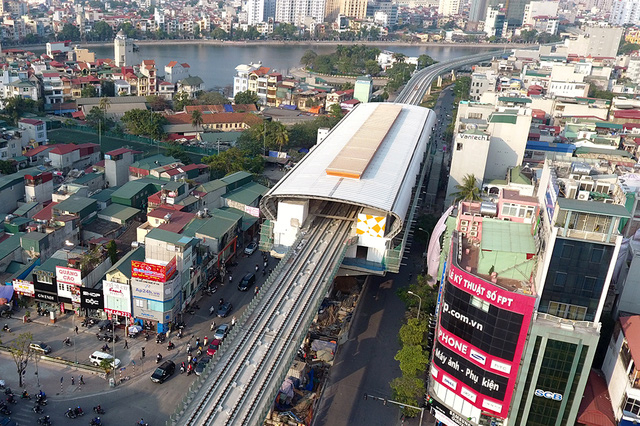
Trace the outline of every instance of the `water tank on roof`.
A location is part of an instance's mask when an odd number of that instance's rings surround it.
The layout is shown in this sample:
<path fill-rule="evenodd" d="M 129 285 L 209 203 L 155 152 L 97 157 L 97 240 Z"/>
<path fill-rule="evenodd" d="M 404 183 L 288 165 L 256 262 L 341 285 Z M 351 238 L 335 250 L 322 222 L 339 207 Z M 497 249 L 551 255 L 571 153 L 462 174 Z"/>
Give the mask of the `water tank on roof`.
<path fill-rule="evenodd" d="M 589 173 L 590 175 L 591 167 L 588 163 L 578 162 L 574 162 L 571 166 L 571 172 L 573 173 L 584 174 L 588 175 Z"/>
<path fill-rule="evenodd" d="M 496 204 L 492 202 L 482 202 L 481 204 L 480 211 L 481 215 L 486 216 L 492 217 L 496 217 L 497 215 L 497 204 Z"/>

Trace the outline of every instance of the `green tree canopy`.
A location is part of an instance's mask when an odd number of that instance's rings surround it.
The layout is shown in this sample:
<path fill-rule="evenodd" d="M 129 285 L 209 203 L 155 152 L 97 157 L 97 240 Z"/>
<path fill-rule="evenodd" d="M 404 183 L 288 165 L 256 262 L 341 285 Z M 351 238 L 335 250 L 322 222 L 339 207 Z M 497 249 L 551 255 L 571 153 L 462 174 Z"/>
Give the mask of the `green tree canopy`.
<path fill-rule="evenodd" d="M 257 104 L 259 100 L 257 94 L 254 93 L 247 90 L 247 91 L 237 93 L 234 98 L 234 103 L 239 105 L 246 104 Z"/>
<path fill-rule="evenodd" d="M 157 140 L 163 139 L 164 135 L 163 125 L 167 122 L 165 117 L 158 113 L 152 111 L 140 109 L 134 109 L 132 110 L 126 111 L 121 120 L 129 132 L 135 135 L 147 136 Z"/>
<path fill-rule="evenodd" d="M 81 91 L 81 97 L 84 98 L 88 98 L 95 97 L 99 94 L 95 86 L 91 84 L 87 84 Z"/>
<path fill-rule="evenodd" d="M 306 67 L 307 67 L 314 63 L 314 62 L 317 57 L 318 56 L 316 52 L 310 49 L 307 49 L 301 58 L 300 63 Z"/>
<path fill-rule="evenodd" d="M 113 31 L 110 25 L 104 21 L 100 20 L 95 23 L 89 35 L 92 40 L 101 41 L 112 41 L 114 37 Z"/>
<path fill-rule="evenodd" d="M 106 117 L 105 111 L 97 106 L 93 106 L 89 112 L 85 117 L 85 122 L 90 126 L 95 129 L 101 128 L 103 131 L 110 128 L 114 125 L 114 121 Z"/>
<path fill-rule="evenodd" d="M 229 99 L 219 92 L 215 91 L 210 91 L 208 92 L 202 92 L 198 95 L 197 99 L 199 104 L 204 105 L 222 105 L 230 103 Z"/>
<path fill-rule="evenodd" d="M 0 173 L 6 175 L 14 173 L 17 171 L 16 165 L 13 161 L 7 160 L 0 160 Z"/>
<path fill-rule="evenodd" d="M 58 34 L 58 39 L 62 40 L 66 40 L 79 41 L 81 37 L 80 30 L 73 24 L 68 23 L 63 26 L 62 30 Z"/>
<path fill-rule="evenodd" d="M 176 142 L 171 142 L 169 147 L 165 151 L 165 155 L 173 157 L 179 160 L 186 165 L 191 164 L 191 159 L 185 150 L 183 146 Z"/>
<path fill-rule="evenodd" d="M 427 323 L 416 318 L 412 318 L 407 321 L 407 324 L 403 325 L 400 329 L 399 336 L 401 341 L 403 345 L 424 345 L 424 337 L 427 330 Z"/>
<path fill-rule="evenodd" d="M 4 110 L 5 114 L 9 116 L 12 120 L 15 125 L 22 116 L 22 115 L 28 112 L 38 112 L 38 104 L 34 100 L 30 99 L 25 99 L 21 97 L 10 97 L 5 102 L 5 106 Z"/>
<path fill-rule="evenodd" d="M 113 239 L 106 244 L 107 252 L 113 265 L 117 264 L 118 258 L 118 254 L 117 245 Z"/>
<path fill-rule="evenodd" d="M 436 63 L 436 61 L 428 55 L 424 54 L 423 54 L 418 57 L 418 69 L 422 69 Z"/>
<path fill-rule="evenodd" d="M 393 359 L 400 362 L 400 368 L 404 376 L 415 376 L 420 373 L 423 373 L 426 369 L 427 364 L 429 363 L 429 359 L 426 353 L 423 349 L 421 345 L 403 345 L 403 346 Z"/>
<path fill-rule="evenodd" d="M 264 166 L 264 161 L 262 157 L 249 155 L 238 148 L 234 147 L 220 153 L 220 154 L 202 158 L 203 163 L 208 164 L 210 168 L 212 178 L 217 179 L 238 171 L 246 171 L 252 173 L 262 173 Z"/>
<path fill-rule="evenodd" d="M 33 337 L 31 333 L 21 333 L 14 339 L 9 342 L 7 346 L 15 363 L 19 379 L 19 388 L 24 388 L 24 371 L 26 370 L 31 354 L 30 344 L 32 343 Z"/>
<path fill-rule="evenodd" d="M 150 95 L 146 97 L 146 101 L 149 105 L 151 107 L 152 111 L 163 111 L 171 107 L 170 102 L 165 99 L 157 95 Z"/>
<path fill-rule="evenodd" d="M 305 52 L 302 63 L 310 61 L 307 66 L 314 71 L 323 74 L 349 74 L 353 75 L 372 74 L 367 70 L 372 67 L 371 62 L 367 67 L 367 61 L 375 60 L 381 51 L 377 48 L 361 45 L 337 45 L 335 53 L 324 55 L 318 55 L 314 56 Z"/>

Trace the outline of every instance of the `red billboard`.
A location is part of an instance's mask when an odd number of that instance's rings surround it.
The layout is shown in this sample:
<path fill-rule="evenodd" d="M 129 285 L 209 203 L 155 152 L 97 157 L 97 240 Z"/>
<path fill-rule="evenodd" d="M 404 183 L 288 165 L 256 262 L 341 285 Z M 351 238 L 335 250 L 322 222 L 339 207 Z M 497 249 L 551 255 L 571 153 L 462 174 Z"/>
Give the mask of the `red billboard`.
<path fill-rule="evenodd" d="M 506 290 L 480 278 L 452 264 L 448 271 L 441 302 L 437 338 L 433 351 L 432 375 L 435 380 L 478 408 L 499 417 L 507 417 L 511 399 L 535 304 L 535 297 Z"/>
<path fill-rule="evenodd" d="M 132 278 L 136 278 L 148 280 L 156 282 L 165 282 L 171 278 L 177 271 L 176 264 L 176 256 L 166 265 L 161 265 L 133 260 L 131 261 L 132 273 Z"/>

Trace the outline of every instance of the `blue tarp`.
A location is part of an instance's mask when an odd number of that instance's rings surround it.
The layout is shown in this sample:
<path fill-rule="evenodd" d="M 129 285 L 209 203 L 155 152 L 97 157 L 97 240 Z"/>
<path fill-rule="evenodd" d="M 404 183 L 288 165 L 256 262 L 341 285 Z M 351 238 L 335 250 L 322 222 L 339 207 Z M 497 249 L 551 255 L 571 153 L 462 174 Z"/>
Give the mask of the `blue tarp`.
<path fill-rule="evenodd" d="M 291 110 L 295 110 L 297 109 L 296 105 L 281 105 L 280 108 L 282 109 Z"/>
<path fill-rule="evenodd" d="M 224 106 L 225 112 L 234 112 L 233 107 L 233 106 L 229 104 L 225 104 Z"/>
<path fill-rule="evenodd" d="M 553 152 L 572 153 L 576 150 L 576 146 L 572 144 L 564 143 L 554 143 L 539 141 L 527 141 L 526 148 L 528 150 L 535 150 Z"/>
<path fill-rule="evenodd" d="M 11 301 L 14 292 L 13 285 L 3 285 L 5 286 L 0 286 L 0 298 L 5 298 L 9 301 Z"/>

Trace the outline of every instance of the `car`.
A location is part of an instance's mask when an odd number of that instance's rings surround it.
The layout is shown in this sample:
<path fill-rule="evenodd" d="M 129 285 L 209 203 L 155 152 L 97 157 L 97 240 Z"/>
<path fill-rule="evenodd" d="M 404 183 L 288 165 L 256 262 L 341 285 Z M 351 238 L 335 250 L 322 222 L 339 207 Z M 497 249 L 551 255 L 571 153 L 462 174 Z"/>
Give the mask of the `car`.
<path fill-rule="evenodd" d="M 41 342 L 32 342 L 29 347 L 32 350 L 46 354 L 49 354 L 52 350 L 52 348 L 48 345 L 40 341 Z"/>
<path fill-rule="evenodd" d="M 216 330 L 214 335 L 214 339 L 221 340 L 223 340 L 226 336 L 229 330 L 229 324 L 221 324 Z"/>
<path fill-rule="evenodd" d="M 219 341 L 221 340 L 213 339 L 209 344 L 207 350 L 207 355 L 212 356 L 215 354 L 218 349 L 221 342 Z"/>
<path fill-rule="evenodd" d="M 243 291 L 247 291 L 250 286 L 255 283 L 256 279 L 255 273 L 247 273 L 242 279 L 238 285 L 238 290 Z"/>
<path fill-rule="evenodd" d="M 244 252 L 246 255 L 251 255 L 257 250 L 258 246 L 259 245 L 255 242 L 252 242 L 248 244 L 245 249 Z"/>
<path fill-rule="evenodd" d="M 229 302 L 225 302 L 218 307 L 217 315 L 220 317 L 225 317 L 229 315 L 232 309 L 232 304 Z"/>
<path fill-rule="evenodd" d="M 162 383 L 174 373 L 175 369 L 175 364 L 172 360 L 168 360 L 164 362 L 158 367 L 157 367 L 151 376 L 151 380 L 156 383 Z"/>
<path fill-rule="evenodd" d="M 201 375 L 204 370 L 209 362 L 210 362 L 211 358 L 207 356 L 203 356 L 197 364 L 194 371 L 197 376 Z"/>

